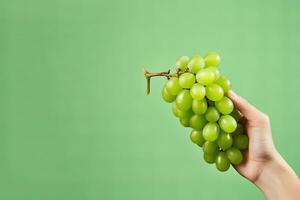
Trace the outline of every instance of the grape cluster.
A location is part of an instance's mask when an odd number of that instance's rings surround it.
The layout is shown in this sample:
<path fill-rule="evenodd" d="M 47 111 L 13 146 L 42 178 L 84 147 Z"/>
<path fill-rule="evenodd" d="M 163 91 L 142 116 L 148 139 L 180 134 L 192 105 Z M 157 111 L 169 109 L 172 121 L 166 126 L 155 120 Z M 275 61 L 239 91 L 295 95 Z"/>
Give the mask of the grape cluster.
<path fill-rule="evenodd" d="M 172 109 L 173 114 L 178 117 L 181 124 L 185 127 L 190 127 L 193 129 L 190 134 L 191 141 L 199 146 L 203 148 L 203 157 L 206 162 L 211 164 L 215 162 L 216 168 L 220 171 L 225 171 L 229 169 L 230 165 L 237 165 L 241 163 L 243 159 L 242 150 L 248 148 L 249 138 L 244 132 L 243 127 L 240 121 L 240 112 L 234 106 L 233 102 L 225 95 L 231 89 L 231 83 L 228 79 L 221 75 L 218 66 L 220 63 L 220 56 L 216 53 L 209 53 L 203 58 L 200 56 L 194 56 L 190 58 L 186 56 L 181 57 L 176 61 L 177 73 L 171 75 L 163 88 L 161 93 L 164 100 L 169 103 L 173 102 Z"/>

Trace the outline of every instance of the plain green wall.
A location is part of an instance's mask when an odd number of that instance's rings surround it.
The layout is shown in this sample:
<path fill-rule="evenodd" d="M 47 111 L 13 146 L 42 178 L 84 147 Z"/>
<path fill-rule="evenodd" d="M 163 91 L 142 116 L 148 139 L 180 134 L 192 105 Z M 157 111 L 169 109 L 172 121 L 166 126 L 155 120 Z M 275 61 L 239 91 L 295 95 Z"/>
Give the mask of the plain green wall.
<path fill-rule="evenodd" d="M 225 173 L 218 172 L 214 167 L 203 162 L 201 150 L 191 143 L 188 137 L 190 130 L 183 128 L 172 115 L 170 106 L 162 101 L 160 92 L 164 79 L 153 80 L 151 96 L 145 97 L 145 81 L 140 70 L 147 66 L 150 71 L 160 71 L 168 69 L 174 65 L 176 57 L 184 55 L 204 54 L 209 51 L 218 51 L 222 57 L 221 71 L 232 80 L 234 89 L 262 110 L 270 115 L 275 143 L 281 153 L 299 174 L 300 170 L 299 142 L 300 84 L 299 56 L 300 52 L 300 17 L 298 0 L 221 0 L 217 1 L 201 0 L 67 0 L 0 0 L 0 199 L 11 200 L 148 200 L 228 199 L 232 200 L 263 199 L 262 195 L 256 187 L 237 174 L 233 169 Z"/>

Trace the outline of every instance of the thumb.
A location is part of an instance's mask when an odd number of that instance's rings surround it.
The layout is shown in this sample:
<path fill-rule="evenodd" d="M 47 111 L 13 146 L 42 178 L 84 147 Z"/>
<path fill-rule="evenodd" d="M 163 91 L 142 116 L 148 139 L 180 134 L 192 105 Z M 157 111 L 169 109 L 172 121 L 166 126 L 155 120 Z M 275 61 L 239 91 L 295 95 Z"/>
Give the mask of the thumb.
<path fill-rule="evenodd" d="M 235 106 L 242 114 L 247 120 L 251 121 L 255 121 L 263 115 L 263 114 L 252 105 L 245 99 L 237 94 L 231 90 L 232 91 L 229 91 L 228 95 L 233 102 Z"/>

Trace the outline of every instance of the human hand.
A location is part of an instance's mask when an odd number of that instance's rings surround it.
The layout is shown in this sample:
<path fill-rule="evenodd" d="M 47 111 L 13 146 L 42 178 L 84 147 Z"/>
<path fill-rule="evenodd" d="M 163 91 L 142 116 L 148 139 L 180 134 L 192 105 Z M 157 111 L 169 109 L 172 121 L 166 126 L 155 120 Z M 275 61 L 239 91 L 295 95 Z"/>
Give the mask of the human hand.
<path fill-rule="evenodd" d="M 273 143 L 270 121 L 268 116 L 257 109 L 244 99 L 236 94 L 231 90 L 228 95 L 242 115 L 242 121 L 249 138 L 249 148 L 244 153 L 244 161 L 239 165 L 235 166 L 236 170 L 243 176 L 252 182 L 261 189 L 267 199 L 290 200 L 300 200 L 300 182 L 296 174 L 292 169 L 280 155 L 277 151 Z"/>

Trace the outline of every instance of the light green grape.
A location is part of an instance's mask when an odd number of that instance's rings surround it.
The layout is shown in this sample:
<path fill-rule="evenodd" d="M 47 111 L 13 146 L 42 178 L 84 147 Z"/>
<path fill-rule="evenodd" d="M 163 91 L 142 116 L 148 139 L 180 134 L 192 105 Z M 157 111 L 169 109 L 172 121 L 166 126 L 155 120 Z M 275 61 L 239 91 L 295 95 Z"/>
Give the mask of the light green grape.
<path fill-rule="evenodd" d="M 191 109 L 193 99 L 192 98 L 190 94 L 190 91 L 188 90 L 182 90 L 178 95 L 176 99 L 176 102 L 177 108 L 183 111 L 185 111 L 189 109 L 190 107 Z"/>
<path fill-rule="evenodd" d="M 167 91 L 166 87 L 163 87 L 162 91 L 161 92 L 162 97 L 164 100 L 165 101 L 169 103 L 173 102 L 176 98 L 176 96 L 172 95 Z"/>
<path fill-rule="evenodd" d="M 220 72 L 218 68 L 216 67 L 208 67 L 204 69 L 207 70 L 214 72 L 215 76 L 215 80 L 219 79 L 220 77 Z"/>
<path fill-rule="evenodd" d="M 222 76 L 220 77 L 216 80 L 216 83 L 222 87 L 225 93 L 227 93 L 231 88 L 231 83 L 226 77 Z"/>
<path fill-rule="evenodd" d="M 178 95 L 179 93 L 182 89 L 179 84 L 179 79 L 176 77 L 171 77 L 167 82 L 166 84 L 166 88 L 169 93 L 173 95 Z"/>
<path fill-rule="evenodd" d="M 234 116 L 234 119 L 238 122 L 239 122 L 241 118 L 241 114 L 235 107 L 232 112 L 230 114 L 233 118 Z"/>
<path fill-rule="evenodd" d="M 237 126 L 237 123 L 233 117 L 229 115 L 225 115 L 221 116 L 219 120 L 219 124 L 221 128 L 224 132 L 231 133 L 235 131 Z"/>
<path fill-rule="evenodd" d="M 197 130 L 202 130 L 205 125 L 207 122 L 204 116 L 202 115 L 195 115 L 197 114 L 193 115 L 190 119 L 190 123 L 189 121 L 190 127 L 191 127 Z"/>
<path fill-rule="evenodd" d="M 243 160 L 243 156 L 240 150 L 234 147 L 230 147 L 232 148 L 229 148 L 226 152 L 228 158 L 233 165 L 237 165 L 240 164 Z"/>
<path fill-rule="evenodd" d="M 219 153 L 216 158 L 215 162 L 216 166 L 219 171 L 223 172 L 228 170 L 230 166 L 230 161 L 227 156 L 225 152 L 219 152 Z"/>
<path fill-rule="evenodd" d="M 204 86 L 198 83 L 195 83 L 191 88 L 190 93 L 193 99 L 198 100 L 202 100 L 205 96 L 206 91 Z"/>
<path fill-rule="evenodd" d="M 208 85 L 214 82 L 216 78 L 215 72 L 212 70 L 203 69 L 199 71 L 196 75 L 197 82 L 203 85 Z"/>
<path fill-rule="evenodd" d="M 216 159 L 217 155 L 217 153 L 210 154 L 204 153 L 203 152 L 203 157 L 206 162 L 210 164 L 214 163 Z"/>
<path fill-rule="evenodd" d="M 211 142 L 207 141 L 203 144 L 203 152 L 207 154 L 214 154 L 218 152 L 218 146 L 215 142 Z"/>
<path fill-rule="evenodd" d="M 206 124 L 203 129 L 203 136 L 206 141 L 212 142 L 216 140 L 218 138 L 220 130 L 219 125 L 216 123 L 210 122 Z"/>
<path fill-rule="evenodd" d="M 195 74 L 203 68 L 205 67 L 205 63 L 204 59 L 200 56 L 193 56 L 190 60 L 188 64 L 188 68 L 189 68 L 191 72 Z"/>
<path fill-rule="evenodd" d="M 192 103 L 192 109 L 195 114 L 200 115 L 204 114 L 206 112 L 207 108 L 207 103 L 205 99 L 201 99 L 203 100 L 193 100 Z"/>
<path fill-rule="evenodd" d="M 203 139 L 202 131 L 198 130 L 192 130 L 192 132 L 190 134 L 190 138 L 192 142 L 200 146 L 201 147 L 202 147 L 205 141 L 204 137 Z"/>
<path fill-rule="evenodd" d="M 205 57 L 205 66 L 208 67 L 214 67 L 218 66 L 221 60 L 221 59 L 218 53 L 214 52 L 212 52 L 208 53 Z"/>
<path fill-rule="evenodd" d="M 235 136 L 233 138 L 233 145 L 239 149 L 243 150 L 248 148 L 249 144 L 249 139 L 247 135 L 243 134 Z"/>
<path fill-rule="evenodd" d="M 179 83 L 180 87 L 187 89 L 192 87 L 196 80 L 195 76 L 191 73 L 187 73 L 189 72 L 185 73 L 184 73 L 180 75 L 179 79 Z"/>
<path fill-rule="evenodd" d="M 187 65 L 189 61 L 189 57 L 187 56 L 182 56 L 178 59 L 177 59 L 176 63 L 176 67 L 182 70 L 183 71 L 185 71 L 187 69 Z"/>
<path fill-rule="evenodd" d="M 175 117 L 179 117 L 179 113 L 180 111 L 177 107 L 175 102 L 173 102 L 172 109 L 172 113 L 173 113 Z"/>
<path fill-rule="evenodd" d="M 194 111 L 193 113 L 192 109 L 189 109 L 185 111 L 183 111 L 177 108 L 177 112 L 178 117 L 183 118 L 189 117 L 189 118 L 194 115 Z M 176 106 L 177 107 L 176 102 L 174 102 Z"/>
<path fill-rule="evenodd" d="M 179 118 L 179 120 L 182 125 L 182 126 L 187 127 L 191 126 L 190 125 L 189 123 L 190 119 L 189 117 L 181 117 L 183 118 Z"/>
<path fill-rule="evenodd" d="M 224 92 L 222 88 L 222 87 L 217 84 L 211 84 L 206 87 L 206 96 L 209 100 L 213 101 L 217 101 L 221 100 L 224 94 Z"/>
<path fill-rule="evenodd" d="M 233 102 L 227 97 L 226 96 L 222 96 L 224 97 L 220 100 L 215 102 L 215 105 L 218 110 L 219 111 L 224 115 L 230 114 L 233 110 L 234 106 Z"/>
<path fill-rule="evenodd" d="M 244 129 L 242 125 L 239 123 L 237 123 L 237 127 L 235 131 L 231 133 L 232 136 L 236 136 L 244 133 Z"/>
<path fill-rule="evenodd" d="M 216 108 L 212 106 L 208 107 L 208 108 L 205 114 L 205 116 L 206 120 L 210 122 L 214 122 L 218 121 L 218 120 L 220 116 L 220 114 Z"/>
<path fill-rule="evenodd" d="M 231 134 L 223 132 L 222 130 L 217 140 L 217 143 L 220 148 L 224 150 L 225 150 L 231 147 L 233 143 L 233 140 Z"/>

